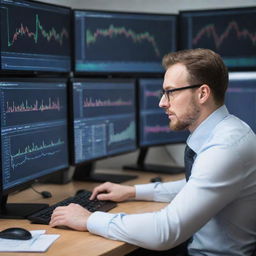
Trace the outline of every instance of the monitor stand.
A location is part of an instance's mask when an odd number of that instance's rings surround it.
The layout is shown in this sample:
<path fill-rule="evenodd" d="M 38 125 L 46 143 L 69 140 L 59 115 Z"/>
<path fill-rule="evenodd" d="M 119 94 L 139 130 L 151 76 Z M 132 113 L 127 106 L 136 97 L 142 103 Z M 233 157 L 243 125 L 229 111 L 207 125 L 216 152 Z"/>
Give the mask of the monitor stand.
<path fill-rule="evenodd" d="M 108 182 L 120 183 L 137 178 L 137 175 L 116 174 L 104 173 L 96 173 L 94 172 L 95 168 L 95 162 L 89 162 L 89 163 L 82 165 L 80 165 L 76 167 L 74 172 L 73 179 L 79 181 L 86 181 L 103 182 L 110 181 Z"/>
<path fill-rule="evenodd" d="M 0 201 L 1 199 L 0 206 L 0 218 L 3 219 L 25 219 L 25 218 L 33 213 L 45 208 L 49 206 L 48 204 L 44 204 L 26 203 L 9 203 L 7 204 L 8 195 L 3 195 L 5 196 L 1 196 Z"/>
<path fill-rule="evenodd" d="M 146 148 L 141 148 L 139 154 L 137 161 L 137 164 L 124 166 L 123 169 L 128 170 L 132 170 L 148 172 L 153 172 L 167 174 L 178 174 L 186 172 L 184 167 L 176 166 L 169 166 L 150 164 L 145 164 L 146 157 L 149 149 L 148 147 L 144 147 Z"/>

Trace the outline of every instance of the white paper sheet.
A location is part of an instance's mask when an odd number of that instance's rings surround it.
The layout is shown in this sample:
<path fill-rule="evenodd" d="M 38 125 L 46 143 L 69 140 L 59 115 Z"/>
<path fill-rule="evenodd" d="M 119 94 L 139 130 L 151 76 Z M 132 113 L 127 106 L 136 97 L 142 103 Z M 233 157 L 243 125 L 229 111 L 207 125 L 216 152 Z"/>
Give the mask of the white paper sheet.
<path fill-rule="evenodd" d="M 52 234 L 45 234 L 45 230 L 32 230 L 34 231 L 30 231 L 33 237 L 29 240 L 4 239 L 0 238 L 0 252 L 45 252 L 50 246 L 60 235 Z"/>

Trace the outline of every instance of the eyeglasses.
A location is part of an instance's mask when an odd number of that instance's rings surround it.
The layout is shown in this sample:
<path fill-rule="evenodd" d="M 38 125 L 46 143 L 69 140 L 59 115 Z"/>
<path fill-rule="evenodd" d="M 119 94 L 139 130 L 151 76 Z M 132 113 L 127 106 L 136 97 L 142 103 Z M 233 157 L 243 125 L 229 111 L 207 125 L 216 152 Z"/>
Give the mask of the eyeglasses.
<path fill-rule="evenodd" d="M 203 84 L 195 84 L 197 85 L 193 85 L 181 87 L 167 90 L 162 90 L 161 98 L 164 95 L 169 102 L 170 100 L 170 95 L 171 97 L 173 92 L 182 90 L 187 89 L 191 89 L 196 88 L 201 86 Z"/>

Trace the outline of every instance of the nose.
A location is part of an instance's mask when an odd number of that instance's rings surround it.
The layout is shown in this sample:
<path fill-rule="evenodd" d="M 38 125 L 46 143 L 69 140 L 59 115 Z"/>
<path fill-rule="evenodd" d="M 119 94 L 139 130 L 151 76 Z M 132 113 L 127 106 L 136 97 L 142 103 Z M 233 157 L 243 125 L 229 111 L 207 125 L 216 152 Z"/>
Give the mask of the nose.
<path fill-rule="evenodd" d="M 162 108 L 168 108 L 169 106 L 169 102 L 166 96 L 164 95 L 163 94 L 159 102 L 159 107 Z"/>

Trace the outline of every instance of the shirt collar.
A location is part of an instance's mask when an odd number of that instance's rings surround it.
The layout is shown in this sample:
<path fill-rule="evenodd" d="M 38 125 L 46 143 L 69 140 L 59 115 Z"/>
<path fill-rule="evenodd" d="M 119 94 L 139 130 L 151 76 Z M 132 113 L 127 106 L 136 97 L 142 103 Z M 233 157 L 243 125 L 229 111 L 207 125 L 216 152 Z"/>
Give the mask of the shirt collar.
<path fill-rule="evenodd" d="M 229 113 L 225 105 L 223 105 L 216 110 L 211 114 L 195 129 L 193 133 L 191 133 L 187 140 L 187 144 L 195 153 L 199 153 L 198 152 L 207 139 L 211 134 L 213 130 L 213 126 L 214 127 L 227 116 L 229 115 Z"/>

